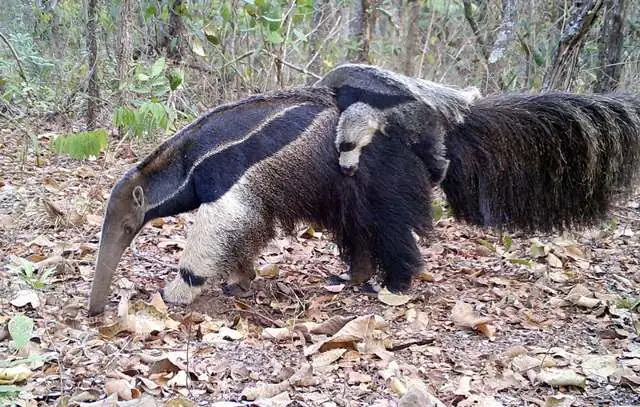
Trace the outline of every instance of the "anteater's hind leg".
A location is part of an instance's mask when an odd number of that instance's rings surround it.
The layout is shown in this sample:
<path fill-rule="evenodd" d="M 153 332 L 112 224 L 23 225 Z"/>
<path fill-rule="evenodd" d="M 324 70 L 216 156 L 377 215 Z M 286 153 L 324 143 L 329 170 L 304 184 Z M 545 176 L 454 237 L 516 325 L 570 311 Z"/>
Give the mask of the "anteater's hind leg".
<path fill-rule="evenodd" d="M 408 290 L 411 286 L 413 276 L 419 273 L 423 266 L 421 255 L 412 232 L 411 228 L 397 225 L 394 225 L 381 231 L 378 237 L 378 243 L 377 254 L 380 260 L 381 268 L 384 270 L 385 276 L 383 285 L 391 292 L 398 293 Z"/>
<path fill-rule="evenodd" d="M 273 226 L 265 215 L 263 207 L 256 198 L 243 196 L 241 188 L 239 187 L 230 191 L 215 203 L 202 205 L 198 212 L 193 226 L 189 231 L 188 241 L 179 263 L 180 273 L 173 281 L 167 284 L 163 291 L 163 298 L 168 302 L 178 304 L 189 304 L 199 295 L 207 278 L 214 277 L 227 278 L 229 283 L 224 291 L 229 294 L 240 295 L 248 290 L 251 282 L 255 276 L 253 261 L 263 247 L 273 236 Z"/>
<path fill-rule="evenodd" d="M 328 280 L 329 285 L 346 284 L 356 286 L 360 286 L 361 290 L 366 292 L 373 291 L 372 287 L 367 282 L 376 274 L 376 262 L 372 252 L 368 248 L 361 246 L 354 248 L 351 258 L 348 275 L 346 279 L 341 276 L 331 276 Z"/>

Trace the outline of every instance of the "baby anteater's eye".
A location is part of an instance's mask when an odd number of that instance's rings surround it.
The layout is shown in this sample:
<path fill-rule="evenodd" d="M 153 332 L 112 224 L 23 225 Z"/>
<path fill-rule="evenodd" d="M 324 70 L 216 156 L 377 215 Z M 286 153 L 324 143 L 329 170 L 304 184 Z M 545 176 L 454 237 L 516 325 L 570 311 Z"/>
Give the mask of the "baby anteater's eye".
<path fill-rule="evenodd" d="M 348 152 L 353 150 L 356 148 L 356 144 L 352 142 L 341 142 L 339 146 L 339 151 L 342 152 Z"/>

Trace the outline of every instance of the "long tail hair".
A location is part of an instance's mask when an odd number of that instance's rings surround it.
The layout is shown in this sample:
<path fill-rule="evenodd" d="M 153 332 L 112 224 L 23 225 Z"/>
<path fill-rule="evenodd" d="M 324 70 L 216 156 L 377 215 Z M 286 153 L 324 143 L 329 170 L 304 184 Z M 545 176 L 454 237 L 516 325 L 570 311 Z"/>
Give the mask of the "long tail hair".
<path fill-rule="evenodd" d="M 583 95 L 564 93 L 547 93 L 538 95 L 507 94 L 488 97 L 476 101 L 463 122 L 452 129 L 446 137 L 447 155 L 450 163 L 447 174 L 441 185 L 456 217 L 483 226 L 532 231 L 559 230 L 591 224 L 604 217 L 615 194 L 629 190 L 638 171 L 640 155 L 640 99 L 625 94 Z"/>

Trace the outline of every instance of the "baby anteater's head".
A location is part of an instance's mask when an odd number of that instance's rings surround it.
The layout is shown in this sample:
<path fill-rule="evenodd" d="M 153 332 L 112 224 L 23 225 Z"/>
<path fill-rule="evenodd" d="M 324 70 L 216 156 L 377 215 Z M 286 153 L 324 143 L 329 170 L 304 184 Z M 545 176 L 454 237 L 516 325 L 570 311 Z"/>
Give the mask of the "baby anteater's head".
<path fill-rule="evenodd" d="M 375 108 L 365 103 L 360 102 L 356 102 L 343 111 L 340 116 L 337 128 L 336 147 L 339 153 L 339 164 L 344 174 L 351 176 L 357 171 L 362 148 L 363 148 L 371 142 L 376 132 L 383 130 L 384 124 L 382 113 Z"/>

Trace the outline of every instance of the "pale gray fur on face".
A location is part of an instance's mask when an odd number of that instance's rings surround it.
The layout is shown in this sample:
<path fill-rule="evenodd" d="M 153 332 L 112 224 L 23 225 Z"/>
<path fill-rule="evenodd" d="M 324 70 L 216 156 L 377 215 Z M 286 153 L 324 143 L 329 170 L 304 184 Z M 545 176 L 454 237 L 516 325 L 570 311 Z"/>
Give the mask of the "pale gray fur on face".
<path fill-rule="evenodd" d="M 361 152 L 363 148 L 371 142 L 374 136 L 377 131 L 383 131 L 384 125 L 384 117 L 380 111 L 362 102 L 356 102 L 343 111 L 339 119 L 335 144 L 339 154 L 339 163 L 342 169 L 354 171 L 357 169 Z M 352 144 L 354 148 L 348 151 L 341 151 L 340 146 L 344 143 L 348 143 Z"/>
<path fill-rule="evenodd" d="M 195 276 L 204 277 L 225 278 L 229 284 L 237 284 L 246 290 L 255 276 L 253 261 L 262 249 L 275 235 L 275 218 L 260 197 L 270 193 L 275 194 L 283 194 L 279 172 L 291 173 L 289 166 L 302 167 L 313 159 L 308 155 L 313 154 L 313 143 L 322 142 L 331 121 L 336 119 L 337 111 L 327 109 L 316 118 L 300 137 L 270 157 L 252 166 L 231 189 L 215 202 L 200 205 L 194 224 L 189 230 L 187 243 L 179 263 L 179 268 L 189 269 Z M 163 296 L 167 302 L 178 304 L 189 304 L 202 292 L 202 287 L 189 286 L 179 274 L 175 279 L 168 283 L 163 290 Z"/>

